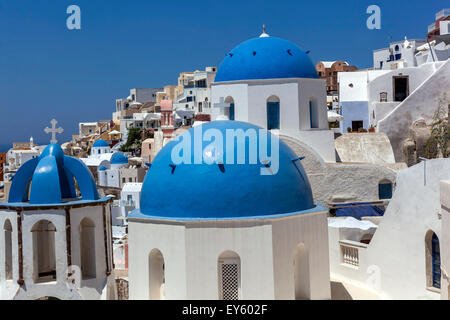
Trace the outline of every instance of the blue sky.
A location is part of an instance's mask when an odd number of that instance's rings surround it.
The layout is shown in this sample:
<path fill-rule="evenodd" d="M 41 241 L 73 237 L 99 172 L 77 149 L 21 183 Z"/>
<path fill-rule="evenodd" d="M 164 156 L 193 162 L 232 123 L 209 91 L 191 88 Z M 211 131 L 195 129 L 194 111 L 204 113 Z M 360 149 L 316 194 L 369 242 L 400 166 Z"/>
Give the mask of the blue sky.
<path fill-rule="evenodd" d="M 176 84 L 178 73 L 220 64 L 225 54 L 239 43 L 260 34 L 262 23 L 266 24 L 268 34 L 291 40 L 305 50 L 310 50 L 312 61 L 344 59 L 361 68 L 372 66 L 372 50 L 385 47 L 390 40 L 399 40 L 405 38 L 425 38 L 428 25 L 433 22 L 435 13 L 449 4 L 443 0 L 422 1 L 416 0 L 344 0 L 288 1 L 280 0 L 174 1 L 170 2 L 137 0 L 117 1 L 83 0 L 26 0 L 0 0 L 0 146 L 15 141 L 28 141 L 31 134 L 38 143 L 47 144 L 50 138 L 42 131 L 52 118 L 56 118 L 65 130 L 58 142 L 65 142 L 77 133 L 78 122 L 109 119 L 114 109 L 115 99 L 128 96 L 130 87 L 159 87 L 169 84 Z M 380 5 L 382 12 L 382 30 L 370 30 L 366 29 L 367 7 L 373 4 Z M 81 30 L 67 30 L 66 25 L 66 8 L 74 3 L 81 8 Z"/>

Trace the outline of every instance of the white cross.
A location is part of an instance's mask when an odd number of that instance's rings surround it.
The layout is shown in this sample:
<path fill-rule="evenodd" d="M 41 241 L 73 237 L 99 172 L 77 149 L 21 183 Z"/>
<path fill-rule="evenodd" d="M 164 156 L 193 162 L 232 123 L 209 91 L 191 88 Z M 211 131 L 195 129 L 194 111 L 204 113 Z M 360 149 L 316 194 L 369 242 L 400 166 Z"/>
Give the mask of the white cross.
<path fill-rule="evenodd" d="M 213 104 L 215 108 L 219 108 L 223 109 L 229 107 L 230 107 L 230 103 L 225 103 L 224 98 L 222 97 L 219 98 L 219 103 L 215 103 Z"/>
<path fill-rule="evenodd" d="M 60 134 L 64 132 L 63 128 L 59 127 L 60 128 L 56 128 L 56 123 L 57 125 L 58 121 L 54 119 L 53 119 L 49 122 L 53 125 L 52 126 L 51 128 L 47 127 L 44 130 L 46 134 L 52 133 L 52 138 L 50 141 L 50 143 L 57 143 L 56 136 L 57 132 L 58 133 Z"/>
<path fill-rule="evenodd" d="M 213 106 L 214 108 L 218 108 L 219 109 L 219 113 L 216 118 L 215 120 L 229 120 L 230 117 L 229 112 L 230 112 L 229 109 L 231 104 L 225 102 L 223 97 L 220 97 L 219 99 L 219 103 L 214 103 Z M 227 114 L 227 110 L 228 108 L 228 112 Z"/>

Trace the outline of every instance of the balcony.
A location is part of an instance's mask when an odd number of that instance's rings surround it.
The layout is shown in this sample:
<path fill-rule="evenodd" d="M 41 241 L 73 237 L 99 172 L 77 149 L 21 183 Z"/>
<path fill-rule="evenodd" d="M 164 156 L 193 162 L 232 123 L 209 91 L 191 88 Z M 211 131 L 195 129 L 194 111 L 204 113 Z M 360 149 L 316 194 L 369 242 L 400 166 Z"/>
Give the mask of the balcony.
<path fill-rule="evenodd" d="M 360 250 L 366 249 L 367 245 L 363 243 L 353 241 L 345 240 L 341 240 L 340 242 L 339 240 L 341 252 L 341 263 L 348 266 L 356 268 L 359 268 L 360 262 Z"/>
<path fill-rule="evenodd" d="M 135 205 L 135 201 L 133 200 L 121 200 L 121 206 L 136 207 Z"/>

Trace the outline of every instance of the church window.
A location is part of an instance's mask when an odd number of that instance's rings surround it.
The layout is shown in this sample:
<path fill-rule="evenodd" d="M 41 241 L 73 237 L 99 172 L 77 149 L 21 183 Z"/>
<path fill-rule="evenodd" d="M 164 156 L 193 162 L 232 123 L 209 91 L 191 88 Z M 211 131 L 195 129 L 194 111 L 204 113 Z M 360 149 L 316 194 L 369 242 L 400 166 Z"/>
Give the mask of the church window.
<path fill-rule="evenodd" d="M 31 230 L 32 231 L 33 253 L 33 277 L 35 282 L 47 282 L 56 280 L 56 263 L 55 240 L 56 229 L 52 222 L 45 220 L 41 220 L 35 224 Z"/>
<path fill-rule="evenodd" d="M 266 105 L 267 107 L 267 129 L 269 130 L 273 130 L 280 129 L 280 99 L 276 96 L 272 96 L 267 99 Z"/>
<path fill-rule="evenodd" d="M 9 219 L 8 218 L 5 222 L 4 226 L 5 244 L 5 279 L 8 280 L 12 280 L 13 271 L 12 266 L 12 228 L 11 223 Z"/>
<path fill-rule="evenodd" d="M 86 217 L 81 221 L 80 226 L 80 242 L 81 264 L 82 279 L 96 278 L 95 237 L 95 226 L 94 222 L 90 219 Z"/>
<path fill-rule="evenodd" d="M 426 264 L 426 277 L 427 281 L 426 285 L 429 288 L 441 289 L 441 266 L 440 249 L 440 245 L 438 236 L 434 232 L 429 230 L 425 237 Z"/>
<path fill-rule="evenodd" d="M 309 258 L 309 254 L 307 248 L 304 244 L 298 244 L 294 251 L 294 259 L 293 263 L 294 269 L 294 280 L 295 300 L 305 300 L 310 299 L 310 275 Z"/>
<path fill-rule="evenodd" d="M 234 252 L 230 251 L 226 251 L 219 256 L 218 261 L 219 299 L 222 300 L 239 300 L 241 297 L 241 282 L 240 278 L 241 274 L 240 272 L 241 266 L 240 258 L 238 254 Z"/>
<path fill-rule="evenodd" d="M 388 180 L 384 180 L 379 183 L 379 199 L 391 199 L 393 194 L 393 188 L 392 183 Z"/>
<path fill-rule="evenodd" d="M 165 267 L 164 258 L 160 250 L 154 248 L 150 253 L 148 258 L 149 270 L 149 300 L 163 300 L 165 295 L 164 293 L 165 279 Z"/>

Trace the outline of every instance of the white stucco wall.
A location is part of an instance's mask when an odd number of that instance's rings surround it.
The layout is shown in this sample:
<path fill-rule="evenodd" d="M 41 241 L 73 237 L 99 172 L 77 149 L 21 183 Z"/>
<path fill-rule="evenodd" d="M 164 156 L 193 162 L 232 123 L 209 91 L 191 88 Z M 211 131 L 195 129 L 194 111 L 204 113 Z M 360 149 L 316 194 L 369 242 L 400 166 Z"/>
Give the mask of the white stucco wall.
<path fill-rule="evenodd" d="M 239 255 L 240 261 L 241 279 L 240 298 L 249 300 L 270 299 L 293 299 L 295 290 L 293 282 L 293 257 L 296 246 L 301 243 L 305 243 L 309 253 L 311 292 L 311 299 L 330 299 L 327 238 L 326 211 L 277 219 L 255 220 L 180 222 L 157 221 L 129 219 L 129 269 L 130 299 L 149 299 L 149 253 L 156 248 L 161 251 L 164 258 L 165 278 L 164 290 L 166 299 L 194 299 L 215 300 L 219 299 L 218 268 L 218 257 L 226 251 L 232 251 Z"/>
<path fill-rule="evenodd" d="M 441 181 L 440 187 L 441 205 L 442 224 L 441 228 L 442 232 L 441 237 L 441 248 L 440 246 L 442 275 L 441 286 L 441 300 L 450 300 L 450 179 L 445 181 Z"/>
<path fill-rule="evenodd" d="M 321 79 L 273 79 L 269 80 L 255 80 L 218 83 L 212 84 L 211 95 L 213 109 L 212 114 L 212 120 L 223 114 L 222 110 L 214 106 L 229 97 L 233 98 L 235 106 L 235 120 L 248 122 L 267 129 L 267 101 L 270 96 L 277 96 L 280 102 L 280 130 L 275 130 L 280 133 L 292 136 L 311 146 L 327 162 L 335 162 L 334 139 L 333 132 L 328 130 L 328 124 L 325 81 Z M 313 107 L 317 109 L 317 116 L 318 128 L 311 128 L 310 113 L 310 100 L 314 101 Z"/>
<path fill-rule="evenodd" d="M 71 278 L 76 280 L 73 286 L 69 285 L 68 278 L 68 269 L 66 230 L 66 213 L 65 209 L 33 210 L 26 210 L 22 212 L 22 238 L 23 274 L 24 286 L 20 287 L 17 282 L 19 278 L 19 265 L 17 217 L 17 212 L 10 210 L 2 210 L 0 222 L 4 224 L 5 219 L 10 219 L 12 227 L 13 265 L 13 280 L 5 281 L 5 246 L 2 240 L 0 247 L 0 299 L 33 300 L 44 297 L 55 297 L 59 299 L 111 299 L 116 297 L 115 288 L 115 282 L 109 279 L 115 275 L 106 275 L 106 260 L 102 205 L 88 207 L 70 208 L 71 236 L 71 268 L 75 272 Z M 48 220 L 53 224 L 56 230 L 55 235 L 55 249 L 56 281 L 48 280 L 44 282 L 40 281 L 36 282 L 34 278 L 36 258 L 33 248 L 33 232 L 31 231 L 35 224 L 43 220 Z M 81 239 L 80 234 L 81 230 L 80 223 L 85 217 L 89 217 L 95 225 L 95 250 L 95 277 L 84 279 L 79 277 L 81 257 L 80 253 Z M 110 206 L 106 205 L 107 242 L 112 243 L 110 231 Z M 112 269 L 112 250 L 109 245 L 107 254 Z M 4 231 L 0 237 L 4 237 Z"/>
<path fill-rule="evenodd" d="M 351 282 L 355 282 L 364 287 L 369 288 L 378 287 L 378 293 L 388 299 L 439 299 L 440 295 L 434 291 L 427 288 L 427 282 L 425 240 L 426 234 L 431 230 L 439 237 L 442 249 L 449 245 L 442 236 L 440 216 L 440 180 L 445 179 L 450 179 L 450 159 L 439 159 L 427 161 L 426 186 L 424 182 L 424 162 L 413 167 L 400 171 L 397 178 L 397 186 L 392 199 L 382 220 L 370 244 L 366 249 L 360 250 L 359 258 L 360 268 L 342 266 L 338 257 L 339 248 L 337 230 L 330 230 L 330 261 L 332 277 L 341 278 Z"/>
<path fill-rule="evenodd" d="M 411 125 L 416 120 L 423 118 L 428 124 L 437 110 L 440 101 L 446 95 L 448 100 L 450 96 L 450 60 L 442 64 L 432 64 L 438 69 L 412 92 L 409 97 L 405 100 L 383 118 L 378 120 L 378 131 L 385 132 L 388 136 L 393 147 L 397 162 L 404 161 L 404 156 L 402 150 L 402 144 L 408 138 Z"/>

